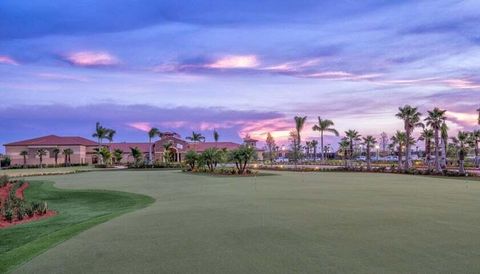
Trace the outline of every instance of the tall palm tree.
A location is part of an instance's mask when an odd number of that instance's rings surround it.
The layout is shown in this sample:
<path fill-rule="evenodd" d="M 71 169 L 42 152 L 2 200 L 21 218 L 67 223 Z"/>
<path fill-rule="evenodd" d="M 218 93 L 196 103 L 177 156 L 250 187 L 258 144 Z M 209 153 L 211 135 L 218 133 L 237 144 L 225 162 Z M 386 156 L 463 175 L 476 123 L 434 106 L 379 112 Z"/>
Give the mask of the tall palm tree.
<path fill-rule="evenodd" d="M 309 159 L 311 150 L 311 143 L 310 141 L 306 141 L 305 144 L 306 158 Z"/>
<path fill-rule="evenodd" d="M 407 141 L 407 136 L 405 132 L 402 132 L 397 130 L 394 136 L 391 137 L 392 146 L 394 147 L 397 146 L 398 160 L 398 169 L 400 170 L 404 169 L 402 168 L 403 164 L 403 158 L 402 160 L 403 154 L 403 147 L 406 145 Z"/>
<path fill-rule="evenodd" d="M 62 153 L 63 153 L 65 160 L 64 159 L 64 164 L 65 166 L 70 165 L 71 161 L 71 155 L 73 154 L 73 150 L 69 148 L 65 149 L 64 149 Z"/>
<path fill-rule="evenodd" d="M 201 133 L 197 133 L 194 131 L 192 131 L 192 135 L 185 138 L 188 140 L 192 141 L 194 145 L 194 149 L 195 151 L 196 143 L 201 142 L 205 142 L 205 138 Z"/>
<path fill-rule="evenodd" d="M 448 143 L 448 138 L 449 140 L 448 131 L 449 129 L 445 121 L 444 121 L 441 126 L 440 130 L 441 142 L 443 146 L 441 150 L 442 150 L 441 157 L 441 164 L 442 168 L 446 169 L 447 165 L 447 161 Z"/>
<path fill-rule="evenodd" d="M 364 144 L 366 147 L 367 157 L 367 170 L 370 171 L 371 169 L 371 147 L 372 149 L 377 142 L 377 141 L 373 136 L 369 135 L 363 138 Z"/>
<path fill-rule="evenodd" d="M 47 150 L 42 148 L 40 149 L 38 149 L 36 153 L 39 158 L 40 168 L 43 168 L 43 156 L 46 156 L 47 154 Z"/>
<path fill-rule="evenodd" d="M 355 142 L 361 140 L 360 138 L 361 136 L 358 131 L 354 130 L 349 130 L 345 131 L 346 136 L 349 140 L 349 156 L 350 162 L 353 158 L 354 146 Z"/>
<path fill-rule="evenodd" d="M 98 142 L 98 151 L 102 146 L 103 139 L 107 138 L 107 135 L 109 130 L 101 125 L 98 121 L 96 124 L 95 132 L 92 135 L 92 137 L 97 138 Z M 103 163 L 103 160 L 101 156 L 100 159 L 100 163 Z"/>
<path fill-rule="evenodd" d="M 347 168 L 347 157 L 350 145 L 350 142 L 348 138 L 347 137 L 343 137 L 339 143 L 339 150 L 342 151 L 342 154 L 345 168 Z"/>
<path fill-rule="evenodd" d="M 477 124 L 480 125 L 480 108 L 476 110 L 478 113 L 478 115 Z"/>
<path fill-rule="evenodd" d="M 431 127 L 434 131 L 435 156 L 435 166 L 436 172 L 441 172 L 440 159 L 440 139 L 439 132 L 443 123 L 446 119 L 445 112 L 446 114 L 446 110 L 442 110 L 436 107 L 432 110 L 428 111 L 428 115 L 429 116 L 424 119 L 426 121 L 426 125 Z"/>
<path fill-rule="evenodd" d="M 112 141 L 113 143 L 113 138 L 116 134 L 116 131 L 112 129 L 107 129 L 107 132 L 105 138 L 106 139 L 109 141 L 110 146 L 109 147 L 109 151 L 110 149 Z"/>
<path fill-rule="evenodd" d="M 299 151 L 301 147 L 301 133 L 304 127 L 307 117 L 308 116 L 299 117 L 301 116 L 296 116 L 294 117 L 295 125 L 295 130 L 297 141 L 296 139 L 296 143 L 297 149 L 296 147 L 297 152 L 295 154 L 295 165 L 296 165 L 298 161 Z"/>
<path fill-rule="evenodd" d="M 332 133 L 336 136 L 339 136 L 339 132 L 334 128 L 333 129 L 334 123 L 332 120 L 324 119 L 322 119 L 319 115 L 318 120 L 318 124 L 314 125 L 312 129 L 315 131 L 319 131 L 321 136 L 320 142 L 321 150 L 321 159 L 323 162 L 325 158 L 324 155 L 325 151 L 324 150 L 324 132 L 327 132 Z"/>
<path fill-rule="evenodd" d="M 312 140 L 311 142 L 311 146 L 313 150 L 313 156 L 314 162 L 316 162 L 317 152 L 318 141 L 316 140 Z"/>
<path fill-rule="evenodd" d="M 434 136 L 434 132 L 432 129 L 424 127 L 424 128 L 419 138 L 419 140 L 423 141 L 425 145 L 425 162 L 427 165 L 427 170 L 430 170 L 431 168 L 431 143 L 432 139 Z"/>
<path fill-rule="evenodd" d="M 142 156 L 142 151 L 137 147 L 130 147 L 132 157 L 134 158 L 134 166 L 137 168 L 141 160 Z"/>
<path fill-rule="evenodd" d="M 418 110 L 417 107 L 413 107 L 409 105 L 405 105 L 404 107 L 399 107 L 399 111 L 396 115 L 396 117 L 404 121 L 404 127 L 407 139 L 410 139 L 412 133 L 415 127 L 421 127 L 420 118 L 421 114 Z M 406 145 L 406 153 L 405 170 L 408 170 L 411 166 L 411 152 L 410 145 L 408 142 Z"/>
<path fill-rule="evenodd" d="M 475 130 L 471 133 L 471 137 L 474 148 L 475 158 L 475 164 L 478 169 L 480 164 L 479 153 L 480 133 L 480 130 Z"/>
<path fill-rule="evenodd" d="M 215 129 L 214 129 L 213 133 L 213 137 L 216 144 L 219 140 L 220 135 L 219 134 L 217 130 Z"/>
<path fill-rule="evenodd" d="M 60 153 L 61 152 L 59 148 L 54 148 L 52 151 L 52 152 L 54 156 L 55 166 L 59 165 L 58 164 L 58 156 Z"/>
<path fill-rule="evenodd" d="M 23 166 L 25 169 L 27 164 L 27 160 L 26 158 L 28 155 L 28 151 L 24 150 L 20 152 L 20 154 L 23 158 Z"/>
<path fill-rule="evenodd" d="M 148 161 L 151 166 L 153 162 L 152 147 L 152 139 L 156 136 L 160 136 L 161 133 L 160 132 L 158 128 L 153 127 L 148 131 L 149 145 L 149 157 Z"/>
<path fill-rule="evenodd" d="M 468 132 L 463 131 L 459 131 L 457 135 L 457 137 L 453 137 L 452 140 L 455 145 L 457 149 L 458 160 L 459 168 L 459 173 L 461 174 L 465 174 L 465 169 L 464 165 L 465 155 L 467 154 L 468 150 L 467 146 L 468 146 L 469 139 L 470 135 Z"/>

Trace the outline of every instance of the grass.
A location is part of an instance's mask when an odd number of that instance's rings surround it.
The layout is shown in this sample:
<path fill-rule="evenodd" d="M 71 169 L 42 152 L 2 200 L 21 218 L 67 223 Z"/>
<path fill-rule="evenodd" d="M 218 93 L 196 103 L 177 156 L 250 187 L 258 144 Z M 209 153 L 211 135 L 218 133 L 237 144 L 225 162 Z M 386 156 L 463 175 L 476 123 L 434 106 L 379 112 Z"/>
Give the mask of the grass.
<path fill-rule="evenodd" d="M 44 200 L 48 202 L 50 208 L 60 213 L 56 216 L 43 220 L 15 226 L 0 230 L 0 273 L 5 272 L 51 247 L 93 226 L 135 209 L 141 208 L 153 202 L 152 198 L 141 195 L 110 191 L 83 191 L 61 190 L 53 187 L 51 182 L 31 182 L 29 187 L 25 192 L 25 196 L 28 201 L 39 200 Z"/>
<path fill-rule="evenodd" d="M 4 175 L 8 175 L 10 177 L 22 177 L 31 176 L 50 175 L 54 175 L 67 174 L 81 172 L 99 170 L 92 166 L 73 166 L 71 167 L 66 167 L 44 168 L 30 168 L 22 169 L 24 168 L 12 169 L 0 169 L 0 176 Z"/>
<path fill-rule="evenodd" d="M 105 189 L 139 193 L 151 196 L 156 199 L 151 206 L 117 217 L 87 230 L 37 256 L 17 269 L 19 273 L 288 273 L 480 273 L 480 182 L 457 179 L 381 174 L 322 172 L 318 173 L 270 172 L 279 176 L 236 177 L 194 176 L 177 171 L 106 171 L 40 178 L 55 181 L 57 186 L 63 189 Z"/>

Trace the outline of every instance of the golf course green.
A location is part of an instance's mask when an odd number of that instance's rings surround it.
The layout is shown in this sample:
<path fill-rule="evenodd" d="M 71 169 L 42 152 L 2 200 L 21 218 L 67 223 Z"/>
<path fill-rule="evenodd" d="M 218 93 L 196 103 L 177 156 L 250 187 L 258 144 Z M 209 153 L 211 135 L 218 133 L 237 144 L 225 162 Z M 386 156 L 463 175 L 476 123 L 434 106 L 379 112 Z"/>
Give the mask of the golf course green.
<path fill-rule="evenodd" d="M 56 196 L 43 195 L 42 199 L 49 200 L 50 207 L 60 212 L 58 216 L 40 222 L 17 226 L 0 231 L 2 247 L 2 263 L 25 253 L 28 259 L 37 252 L 28 252 L 30 235 L 42 230 L 42 226 L 59 218 L 57 229 L 76 220 L 80 223 L 104 216 L 110 217 L 88 226 L 86 230 L 61 239 L 44 252 L 15 268 L 13 273 L 322 273 L 329 272 L 352 273 L 480 273 L 480 181 L 386 174 L 321 172 L 317 173 L 273 172 L 274 176 L 242 177 L 199 176 L 175 171 L 106 171 L 27 178 L 33 184 L 26 192 L 26 198 L 54 191 Z M 4 249 L 4 243 L 12 247 L 16 244 L 25 251 L 14 256 Z M 36 236 L 38 241 L 52 237 L 55 231 Z M 143 194 L 155 199 L 153 203 Z M 54 186 L 41 182 L 55 182 Z M 63 194 L 72 195 L 70 201 Z M 84 193 L 78 198 L 74 193 Z M 107 195 L 102 198 L 95 195 Z"/>

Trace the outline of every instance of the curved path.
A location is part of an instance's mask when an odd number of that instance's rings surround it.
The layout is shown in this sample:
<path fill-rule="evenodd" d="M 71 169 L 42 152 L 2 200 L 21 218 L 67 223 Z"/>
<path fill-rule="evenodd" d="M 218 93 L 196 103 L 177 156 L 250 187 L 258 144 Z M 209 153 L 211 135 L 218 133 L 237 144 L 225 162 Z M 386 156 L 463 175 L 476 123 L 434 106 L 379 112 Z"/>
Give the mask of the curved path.
<path fill-rule="evenodd" d="M 56 187 L 74 189 L 108 189 L 146 194 L 155 198 L 156 202 L 149 207 L 129 213 L 94 227 L 51 249 L 18 268 L 15 273 L 319 273 L 323 272 L 390 273 L 420 272 L 424 273 L 455 272 L 480 273 L 480 182 L 396 175 L 345 173 L 278 173 L 282 175 L 241 178 L 214 177 L 184 174 L 177 171 L 118 171 L 114 172 L 96 172 L 40 178 L 56 181 Z"/>

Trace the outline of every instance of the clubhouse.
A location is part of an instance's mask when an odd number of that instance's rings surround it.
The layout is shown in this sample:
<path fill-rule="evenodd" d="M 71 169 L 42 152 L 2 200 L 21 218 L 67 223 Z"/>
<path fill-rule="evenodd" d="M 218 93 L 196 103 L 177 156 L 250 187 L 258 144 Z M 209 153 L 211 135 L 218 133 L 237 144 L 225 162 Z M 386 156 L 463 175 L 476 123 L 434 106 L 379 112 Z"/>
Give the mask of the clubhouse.
<path fill-rule="evenodd" d="M 25 160 L 27 165 L 39 165 L 39 157 L 36 152 L 40 149 L 45 149 L 47 153 L 43 158 L 43 164 L 47 165 L 51 165 L 55 164 L 55 151 L 57 148 L 60 152 L 57 157 L 57 164 L 61 165 L 65 163 L 65 158 L 62 153 L 65 149 L 69 149 L 74 153 L 70 155 L 70 164 L 95 164 L 99 161 L 95 149 L 99 148 L 99 143 L 82 137 L 72 136 L 63 136 L 49 135 L 41 137 L 5 144 L 5 155 L 11 158 L 11 165 L 15 166 L 24 165 L 24 160 L 23 151 L 26 151 Z M 232 142 L 200 142 L 196 143 L 188 142 L 182 138 L 179 134 L 172 132 L 166 132 L 161 139 L 152 143 L 152 157 L 154 161 L 164 161 L 164 144 L 171 143 L 169 150 L 173 162 L 182 162 L 187 151 L 192 150 L 200 153 L 209 148 L 214 148 L 232 150 L 240 147 L 240 144 Z M 137 147 L 144 155 L 144 159 L 148 159 L 150 143 L 145 142 L 123 142 L 119 143 L 106 143 L 101 145 L 109 148 L 112 152 L 116 149 L 122 150 L 123 154 L 122 163 L 129 163 L 133 162 L 133 158 L 130 152 L 130 148 Z M 243 143 L 255 147 L 257 140 L 246 138 Z M 258 159 L 263 160 L 263 150 L 257 149 Z"/>

